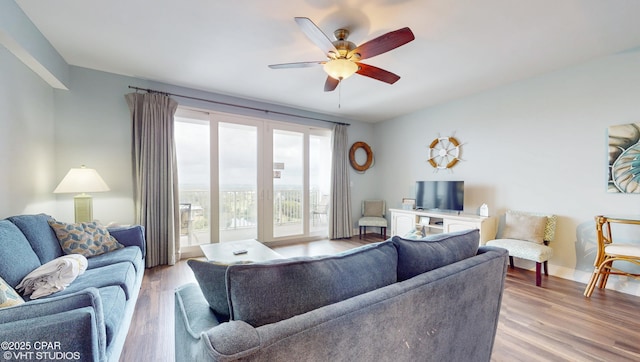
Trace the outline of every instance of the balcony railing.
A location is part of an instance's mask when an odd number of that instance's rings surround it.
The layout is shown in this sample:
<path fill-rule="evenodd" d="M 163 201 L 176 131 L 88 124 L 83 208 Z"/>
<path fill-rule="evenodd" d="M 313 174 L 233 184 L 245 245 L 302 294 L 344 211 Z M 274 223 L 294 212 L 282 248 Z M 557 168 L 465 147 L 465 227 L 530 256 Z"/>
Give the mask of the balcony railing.
<path fill-rule="evenodd" d="M 220 220 L 220 234 L 257 228 L 257 196 L 254 190 L 226 190 L 220 192 L 220 211 L 218 216 Z M 209 190 L 181 190 L 180 195 L 180 202 L 183 207 L 181 211 L 181 235 L 187 236 L 187 245 L 196 245 L 210 242 L 209 232 L 209 223 L 211 212 Z M 288 225 L 301 224 L 303 220 L 303 190 L 284 189 L 274 191 L 274 228 L 283 227 Z M 314 228 L 322 228 L 326 226 L 327 195 L 323 195 L 317 190 L 312 190 L 310 194 L 310 217 Z M 198 234 L 202 237 L 192 237 Z"/>

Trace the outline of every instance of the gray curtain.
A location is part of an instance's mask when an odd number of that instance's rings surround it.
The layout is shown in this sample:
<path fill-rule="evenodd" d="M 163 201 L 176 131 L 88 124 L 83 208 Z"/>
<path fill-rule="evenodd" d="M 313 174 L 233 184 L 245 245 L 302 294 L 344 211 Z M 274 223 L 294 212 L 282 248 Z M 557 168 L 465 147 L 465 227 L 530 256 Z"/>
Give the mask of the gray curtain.
<path fill-rule="evenodd" d="M 132 150 L 133 162 L 135 217 L 135 222 L 144 226 L 147 246 L 146 267 L 150 268 L 159 265 L 173 265 L 179 258 L 179 230 L 178 226 L 179 214 L 179 202 L 177 170 L 174 136 L 174 115 L 179 103 L 165 95 L 156 93 L 129 93 L 125 97 L 131 111 L 133 131 Z"/>
<path fill-rule="evenodd" d="M 335 125 L 333 132 L 332 170 L 331 175 L 331 199 L 330 203 L 331 207 L 329 214 L 329 238 L 333 239 L 348 238 L 352 236 L 351 197 L 350 188 L 350 172 L 348 158 L 348 138 L 346 125 Z"/>

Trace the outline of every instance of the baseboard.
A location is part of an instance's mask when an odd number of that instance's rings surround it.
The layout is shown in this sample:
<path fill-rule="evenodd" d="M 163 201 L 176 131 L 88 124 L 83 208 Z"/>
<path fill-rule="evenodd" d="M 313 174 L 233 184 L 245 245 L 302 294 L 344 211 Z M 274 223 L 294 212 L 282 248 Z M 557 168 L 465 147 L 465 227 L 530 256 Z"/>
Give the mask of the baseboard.
<path fill-rule="evenodd" d="M 606 289 L 612 290 L 636 296 L 640 296 L 640 283 L 632 277 L 618 276 L 612 275 L 609 279 L 606 286 Z M 584 284 L 585 288 L 591 277 L 591 272 L 587 272 L 561 266 L 549 264 L 549 274 L 553 276 L 573 281 Z M 525 269 L 535 271 L 535 263 L 532 263 L 533 267 Z M 519 261 L 516 261 L 516 266 L 521 267 L 517 265 Z M 594 293 L 598 292 L 597 287 Z M 520 261 L 521 265 L 524 261 Z"/>

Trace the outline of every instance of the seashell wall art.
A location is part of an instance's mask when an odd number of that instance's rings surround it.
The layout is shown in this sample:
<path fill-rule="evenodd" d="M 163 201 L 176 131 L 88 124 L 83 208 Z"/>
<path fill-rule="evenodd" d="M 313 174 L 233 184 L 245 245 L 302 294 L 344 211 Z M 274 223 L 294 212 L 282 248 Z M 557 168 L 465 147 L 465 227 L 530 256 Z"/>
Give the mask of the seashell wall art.
<path fill-rule="evenodd" d="M 608 192 L 613 193 L 629 193 L 640 194 L 640 123 L 632 123 L 634 124 L 617 125 L 608 127 L 608 171 L 609 175 L 608 184 Z"/>

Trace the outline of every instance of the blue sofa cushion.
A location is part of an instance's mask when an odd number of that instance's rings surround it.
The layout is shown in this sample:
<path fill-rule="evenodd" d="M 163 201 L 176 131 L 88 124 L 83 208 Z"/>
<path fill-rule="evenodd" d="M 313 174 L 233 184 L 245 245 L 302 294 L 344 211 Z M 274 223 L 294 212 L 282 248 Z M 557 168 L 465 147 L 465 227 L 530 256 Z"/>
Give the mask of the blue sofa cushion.
<path fill-rule="evenodd" d="M 124 291 L 126 299 L 129 300 L 135 286 L 136 276 L 135 267 L 129 262 L 122 262 L 93 269 L 88 269 L 64 290 L 53 295 L 61 295 L 68 294 L 80 291 L 90 287 L 100 288 L 110 286 L 118 286 Z"/>
<path fill-rule="evenodd" d="M 43 213 L 36 215 L 20 215 L 7 218 L 18 227 L 25 236 L 33 249 L 39 258 L 41 264 L 44 264 L 61 256 L 64 254 L 56 236 L 54 232 L 49 225 L 48 220 L 52 217 Z"/>
<path fill-rule="evenodd" d="M 479 230 L 475 229 L 456 232 L 429 235 L 420 239 L 404 239 L 398 236 L 394 236 L 392 240 L 396 247 L 398 252 L 398 281 L 403 281 L 423 273 L 476 255 L 479 245 Z"/>
<path fill-rule="evenodd" d="M 229 306 L 232 320 L 241 320 L 255 327 L 279 321 L 364 293 L 389 285 L 397 281 L 397 250 L 390 241 L 360 247 L 336 255 L 320 257 L 302 257 L 251 264 L 229 265 L 226 274 L 226 284 Z"/>
<path fill-rule="evenodd" d="M 106 253 L 91 257 L 87 259 L 88 263 L 88 269 L 93 269 L 121 262 L 129 262 L 133 264 L 137 272 L 141 272 L 144 268 L 144 263 L 142 258 L 142 254 L 139 247 L 133 246 L 129 246 Z"/>
<path fill-rule="evenodd" d="M 110 345 L 120 326 L 124 313 L 126 302 L 126 298 L 123 290 L 117 286 L 109 286 L 107 287 L 103 287 L 98 289 L 102 303 L 103 313 L 106 332 L 106 341 L 107 345 Z"/>
<path fill-rule="evenodd" d="M 119 243 L 125 246 L 137 246 L 141 249 L 143 260 L 146 255 L 146 247 L 145 240 L 144 229 L 140 224 L 131 226 L 109 227 L 108 230 L 111 236 L 115 238 Z"/>
<path fill-rule="evenodd" d="M 27 274 L 41 265 L 40 260 L 28 241 L 24 235 L 17 226 L 8 220 L 0 220 L 0 275 L 11 287 L 15 288 Z"/>

